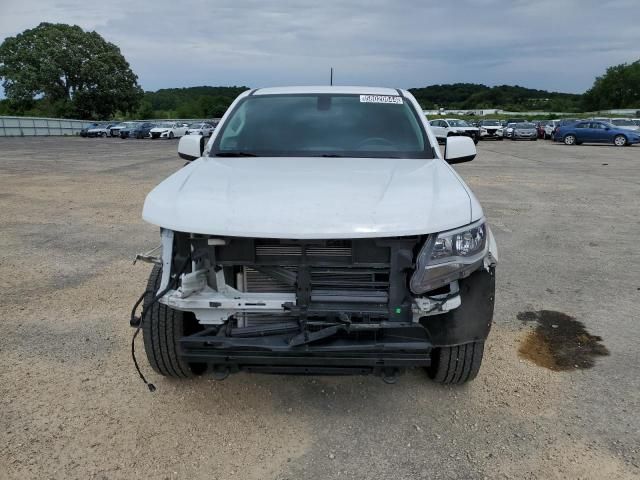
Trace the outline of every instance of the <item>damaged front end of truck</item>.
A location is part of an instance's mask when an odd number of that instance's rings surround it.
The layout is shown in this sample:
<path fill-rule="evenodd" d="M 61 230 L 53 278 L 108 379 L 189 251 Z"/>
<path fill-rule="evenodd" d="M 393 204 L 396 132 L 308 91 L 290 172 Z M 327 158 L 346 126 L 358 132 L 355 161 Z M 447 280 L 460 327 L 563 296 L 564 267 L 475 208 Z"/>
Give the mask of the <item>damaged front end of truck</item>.
<path fill-rule="evenodd" d="M 276 373 L 334 374 L 378 374 L 391 382 L 402 369 L 410 367 L 433 367 L 433 350 L 484 341 L 490 331 L 494 300 L 496 252 L 490 232 L 482 221 L 461 229 L 443 234 L 380 238 L 302 240 L 234 237 L 190 234 L 161 229 L 162 253 L 155 268 L 159 281 L 155 292 L 168 290 L 158 301 L 166 309 L 181 313 L 190 325 L 189 333 L 179 337 L 177 352 L 183 369 L 212 372 L 219 378 L 240 370 Z"/>

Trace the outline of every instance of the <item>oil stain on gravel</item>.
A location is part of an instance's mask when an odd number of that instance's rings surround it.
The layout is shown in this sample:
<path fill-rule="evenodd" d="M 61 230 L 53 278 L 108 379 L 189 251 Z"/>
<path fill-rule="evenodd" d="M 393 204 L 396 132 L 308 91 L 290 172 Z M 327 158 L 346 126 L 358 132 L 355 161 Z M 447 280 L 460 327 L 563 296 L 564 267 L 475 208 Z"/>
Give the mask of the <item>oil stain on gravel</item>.
<path fill-rule="evenodd" d="M 523 322 L 537 322 L 537 327 L 528 333 L 521 345 L 518 352 L 521 357 L 531 361 L 540 366 L 556 371 L 566 371 L 591 368 L 595 363 L 595 357 L 609 355 L 609 351 L 602 343 L 602 337 L 592 335 L 588 332 L 583 324 L 572 317 L 561 312 L 545 310 L 520 312 L 516 317 Z"/>

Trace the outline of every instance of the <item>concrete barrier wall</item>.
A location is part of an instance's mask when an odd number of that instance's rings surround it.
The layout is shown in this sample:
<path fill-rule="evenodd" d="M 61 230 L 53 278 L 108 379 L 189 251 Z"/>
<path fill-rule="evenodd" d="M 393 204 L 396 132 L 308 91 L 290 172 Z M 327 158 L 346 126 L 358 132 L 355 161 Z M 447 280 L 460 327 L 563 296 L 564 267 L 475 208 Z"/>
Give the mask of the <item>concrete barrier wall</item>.
<path fill-rule="evenodd" d="M 48 136 L 79 135 L 81 128 L 94 122 L 92 121 L 48 118 L 30 117 L 0 116 L 0 137 L 7 136 Z M 147 121 L 151 122 L 172 121 L 191 123 L 203 121 L 219 121 L 219 119 L 154 119 L 150 120 L 134 120 L 137 121 Z"/>
<path fill-rule="evenodd" d="M 43 136 L 78 135 L 83 126 L 89 122 L 81 120 L 58 119 L 31 117 L 22 117 L 0 116 L 0 136 Z"/>

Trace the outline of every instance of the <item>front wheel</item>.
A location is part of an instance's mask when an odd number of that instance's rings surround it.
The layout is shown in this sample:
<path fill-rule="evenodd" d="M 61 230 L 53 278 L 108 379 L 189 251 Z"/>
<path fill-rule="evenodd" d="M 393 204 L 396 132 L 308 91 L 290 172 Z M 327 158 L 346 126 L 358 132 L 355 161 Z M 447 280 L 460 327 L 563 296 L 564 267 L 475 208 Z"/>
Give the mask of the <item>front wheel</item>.
<path fill-rule="evenodd" d="M 434 349 L 431 355 L 432 364 L 427 369 L 427 373 L 430 378 L 436 382 L 444 384 L 462 384 L 472 380 L 477 376 L 483 359 L 484 341 L 477 341 L 453 347 L 441 347 Z"/>
<path fill-rule="evenodd" d="M 152 300 L 159 288 L 162 275 L 162 267 L 154 265 L 149 278 L 143 304 L 142 319 L 142 329 L 145 352 L 149 363 L 155 372 L 163 376 L 181 378 L 187 378 L 203 371 L 198 365 L 190 365 L 179 356 L 179 341 L 181 337 L 195 332 L 201 327 L 196 319 L 185 313 L 168 307 L 158 302 L 151 304 Z"/>
<path fill-rule="evenodd" d="M 566 135 L 563 140 L 566 145 L 572 145 L 576 144 L 576 139 L 575 135 L 569 134 L 570 135 Z"/>
<path fill-rule="evenodd" d="M 614 144 L 617 146 L 624 146 L 627 144 L 627 140 L 625 136 L 623 135 L 616 135 L 614 139 Z"/>
<path fill-rule="evenodd" d="M 168 138 L 171 139 L 175 138 L 174 137 L 174 136 L 173 132 L 169 132 Z"/>

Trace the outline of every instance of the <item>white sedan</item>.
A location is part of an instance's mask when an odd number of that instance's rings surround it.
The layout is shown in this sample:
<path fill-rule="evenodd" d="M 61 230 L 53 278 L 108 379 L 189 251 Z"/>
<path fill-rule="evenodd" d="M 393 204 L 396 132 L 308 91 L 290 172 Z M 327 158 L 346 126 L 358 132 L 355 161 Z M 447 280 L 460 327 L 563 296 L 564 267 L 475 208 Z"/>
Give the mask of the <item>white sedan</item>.
<path fill-rule="evenodd" d="M 160 122 L 157 126 L 150 130 L 150 135 L 152 139 L 163 138 L 174 139 L 172 138 L 181 137 L 186 134 L 188 127 L 186 124 L 174 122 Z"/>
<path fill-rule="evenodd" d="M 211 136 L 215 127 L 213 124 L 206 122 L 199 122 L 195 123 L 192 123 L 188 128 L 186 135 L 201 135 L 207 137 Z"/>

